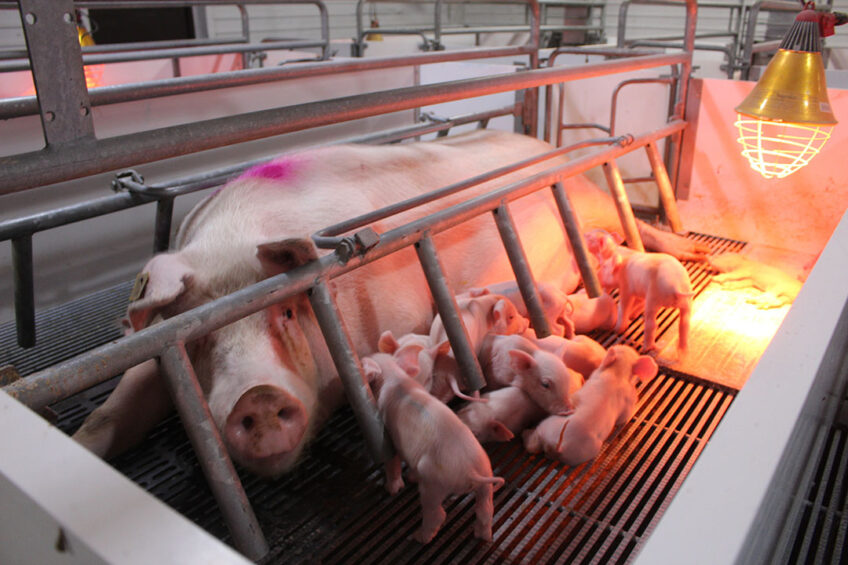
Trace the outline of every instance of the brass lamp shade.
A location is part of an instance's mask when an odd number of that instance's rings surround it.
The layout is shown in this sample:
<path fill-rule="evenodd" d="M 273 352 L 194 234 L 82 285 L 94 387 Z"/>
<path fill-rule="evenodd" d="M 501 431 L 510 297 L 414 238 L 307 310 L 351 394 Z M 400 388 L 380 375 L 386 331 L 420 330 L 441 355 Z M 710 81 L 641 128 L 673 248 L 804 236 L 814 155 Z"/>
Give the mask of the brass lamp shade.
<path fill-rule="evenodd" d="M 773 58 L 755 87 L 736 109 L 738 113 L 758 119 L 778 122 L 814 125 L 833 125 L 837 123 L 828 100 L 823 62 L 819 52 L 805 52 L 780 49 Z"/>

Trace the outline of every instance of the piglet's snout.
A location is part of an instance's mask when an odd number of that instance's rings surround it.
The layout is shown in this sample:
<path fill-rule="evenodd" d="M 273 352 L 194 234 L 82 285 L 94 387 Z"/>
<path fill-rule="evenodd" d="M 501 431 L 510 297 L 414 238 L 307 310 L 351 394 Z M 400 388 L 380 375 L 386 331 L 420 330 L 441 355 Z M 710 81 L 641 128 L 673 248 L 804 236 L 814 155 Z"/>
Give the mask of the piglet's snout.
<path fill-rule="evenodd" d="M 227 419 L 225 431 L 225 438 L 230 447 L 245 459 L 261 459 L 285 454 L 294 450 L 300 443 L 307 428 L 307 416 L 305 408 L 298 399 L 281 389 L 270 385 L 252 387 L 239 398 Z"/>

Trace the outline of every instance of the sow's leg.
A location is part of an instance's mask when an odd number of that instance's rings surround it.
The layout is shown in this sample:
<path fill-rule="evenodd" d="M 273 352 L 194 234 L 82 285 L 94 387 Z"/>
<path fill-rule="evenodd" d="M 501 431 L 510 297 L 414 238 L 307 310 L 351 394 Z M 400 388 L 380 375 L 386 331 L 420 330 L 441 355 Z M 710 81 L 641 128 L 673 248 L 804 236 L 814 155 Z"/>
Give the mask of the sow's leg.
<path fill-rule="evenodd" d="M 159 373 L 157 360 L 149 360 L 127 370 L 116 388 L 103 404 L 92 412 L 72 437 L 79 443 L 100 457 L 107 459 L 118 455 L 141 442 L 152 428 L 164 419 L 174 409 L 165 384 Z"/>

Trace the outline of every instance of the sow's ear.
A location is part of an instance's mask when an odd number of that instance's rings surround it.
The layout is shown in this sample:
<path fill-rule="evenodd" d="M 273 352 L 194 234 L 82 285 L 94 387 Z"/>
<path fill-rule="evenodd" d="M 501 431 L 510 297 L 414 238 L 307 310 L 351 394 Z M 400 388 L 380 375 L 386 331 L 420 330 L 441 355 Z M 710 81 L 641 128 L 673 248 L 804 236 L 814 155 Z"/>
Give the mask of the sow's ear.
<path fill-rule="evenodd" d="M 318 258 L 316 247 L 311 240 L 303 238 L 292 238 L 279 241 L 265 243 L 258 245 L 256 255 L 260 262 L 264 271 L 269 277 L 283 273 Z"/>
<path fill-rule="evenodd" d="M 194 270 L 176 253 L 157 255 L 150 260 L 142 271 L 141 276 L 147 275 L 148 279 L 139 298 L 130 303 L 128 310 L 128 316 L 131 327 L 135 332 L 147 326 L 152 318 L 165 307 L 173 303 L 190 289 L 194 282 Z"/>

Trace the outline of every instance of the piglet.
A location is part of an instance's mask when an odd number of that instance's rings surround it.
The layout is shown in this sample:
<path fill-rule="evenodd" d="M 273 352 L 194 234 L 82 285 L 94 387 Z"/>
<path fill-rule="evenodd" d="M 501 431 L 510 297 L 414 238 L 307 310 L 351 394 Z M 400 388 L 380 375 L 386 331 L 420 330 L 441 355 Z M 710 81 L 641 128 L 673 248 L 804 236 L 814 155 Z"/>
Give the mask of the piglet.
<path fill-rule="evenodd" d="M 618 288 L 620 292 L 617 324 L 615 330 L 619 333 L 623 332 L 635 313 L 636 308 L 643 299 L 645 306 L 643 351 L 647 352 L 655 348 L 656 317 L 659 309 L 665 307 L 676 308 L 680 311 L 678 350 L 683 353 L 688 347 L 688 335 L 693 294 L 688 273 L 681 263 L 673 256 L 663 253 L 636 252 L 619 246 L 617 251 L 613 251 L 608 255 L 599 255 L 600 262 L 599 277 L 601 283 L 607 291 Z M 601 252 L 606 253 L 606 247 Z"/>
<path fill-rule="evenodd" d="M 509 386 L 485 393 L 480 397 L 487 402 L 481 403 L 471 403 L 462 408 L 457 414 L 460 419 L 472 432 L 481 443 L 496 441 L 509 441 L 517 434 L 531 426 L 536 425 L 547 413 L 537 404 L 520 388 L 513 386 Z"/>
<path fill-rule="evenodd" d="M 582 376 L 568 369 L 558 356 L 542 349 L 530 340 L 520 335 L 515 334 L 507 336 L 491 335 L 486 337 L 478 357 L 489 388 L 494 389 L 513 386 L 521 389 L 539 406 L 549 414 L 559 414 L 568 412 L 572 409 L 571 394 L 582 385 Z"/>
<path fill-rule="evenodd" d="M 387 330 L 381 334 L 378 343 L 378 352 L 392 354 L 397 359 L 404 357 L 413 351 L 418 353 L 418 373 L 412 376 L 417 381 L 429 392 L 433 389 L 433 369 L 436 357 L 440 354 L 446 354 L 450 346 L 447 340 L 439 344 L 434 345 L 429 335 L 411 333 L 395 338 L 391 331 Z M 457 385 L 456 392 L 460 393 Z"/>
<path fill-rule="evenodd" d="M 555 336 L 533 340 L 537 345 L 561 358 L 567 367 L 576 371 L 581 374 L 584 380 L 589 378 L 594 371 L 599 367 L 606 353 L 606 349 L 596 341 L 584 335 L 578 335 L 571 339 L 567 339 Z M 529 337 L 529 332 L 525 332 L 525 337 Z"/>
<path fill-rule="evenodd" d="M 445 512 L 441 504 L 448 495 L 475 492 L 475 536 L 490 542 L 492 538 L 493 492 L 503 484 L 503 478 L 493 476 L 489 458 L 473 434 L 448 407 L 428 393 L 422 385 L 408 375 L 418 372 L 416 355 L 408 355 L 399 363 L 391 354 L 379 353 L 362 359 L 366 376 L 376 390 L 378 408 L 398 454 L 386 467 L 386 488 L 393 495 L 404 485 L 401 475 L 401 460 L 406 462 L 412 477 L 418 484 L 423 516 L 422 527 L 413 535 L 421 544 L 431 541 L 445 520 Z"/>
<path fill-rule="evenodd" d="M 504 296 L 490 293 L 478 296 L 461 296 L 457 298 L 457 305 L 468 335 L 472 350 L 478 355 L 484 337 L 488 334 L 505 335 L 523 333 L 529 326 L 529 321 L 519 314 L 515 304 Z M 433 372 L 433 384 L 431 392 L 445 403 L 455 395 L 468 400 L 476 399 L 460 392 L 457 382 L 459 368 L 452 349 L 446 353 L 437 355 Z M 441 343 L 448 339 L 441 317 L 437 315 L 430 328 L 430 336 L 432 343 Z"/>
<path fill-rule="evenodd" d="M 552 334 L 569 338 L 575 334 L 575 325 L 572 321 L 569 313 L 571 309 L 567 295 L 553 284 L 537 281 L 536 286 L 541 305 L 549 324 Z M 484 287 L 469 289 L 468 296 L 480 296 L 490 293 L 504 296 L 514 303 L 519 313 L 523 316 L 529 318 L 529 313 L 516 281 L 505 281 Z"/>
<path fill-rule="evenodd" d="M 551 416 L 542 421 L 535 429 L 526 431 L 523 435 L 525 447 L 531 453 L 544 452 L 547 456 L 571 466 L 576 466 L 597 456 L 603 444 L 616 426 L 623 425 L 631 419 L 636 409 L 637 393 L 635 386 L 637 381 L 647 382 L 657 374 L 658 368 L 656 362 L 649 356 L 641 356 L 631 347 L 624 345 L 615 345 L 610 347 L 600 366 L 586 383 L 574 396 L 575 411 L 569 416 Z"/>
<path fill-rule="evenodd" d="M 574 333 L 579 334 L 586 334 L 596 329 L 611 330 L 616 326 L 617 317 L 617 307 L 614 299 L 606 292 L 595 298 L 590 298 L 584 288 L 575 293 L 568 295 L 568 300 L 571 306 L 569 313 L 574 326 Z"/>

